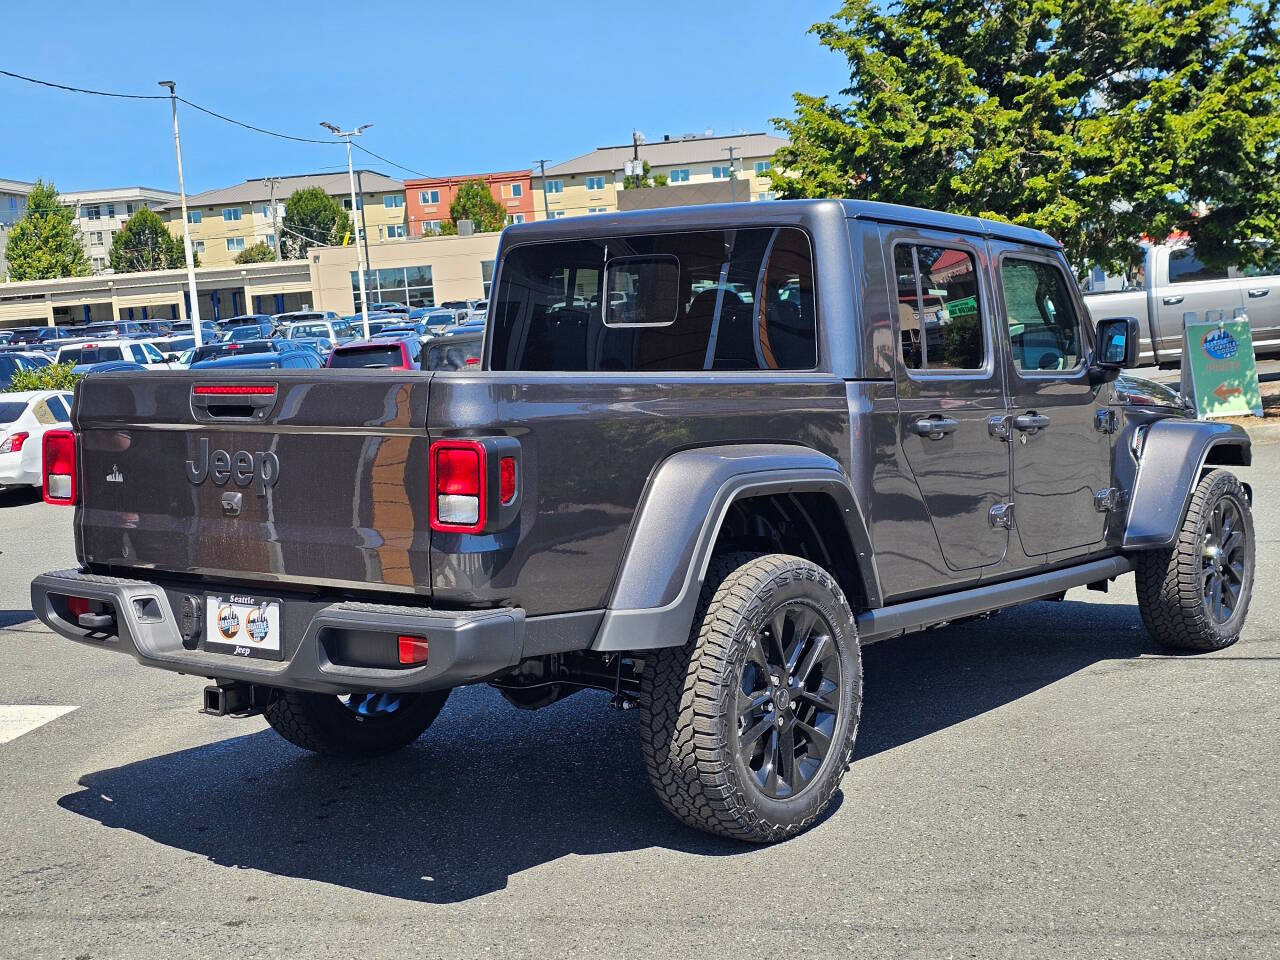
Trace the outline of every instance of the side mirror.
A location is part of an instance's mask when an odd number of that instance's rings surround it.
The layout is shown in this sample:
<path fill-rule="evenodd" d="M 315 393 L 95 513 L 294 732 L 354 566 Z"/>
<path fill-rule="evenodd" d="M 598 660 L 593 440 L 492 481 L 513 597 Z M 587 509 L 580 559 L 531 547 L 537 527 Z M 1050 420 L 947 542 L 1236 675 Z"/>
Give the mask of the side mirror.
<path fill-rule="evenodd" d="M 1094 366 L 1106 370 L 1119 370 L 1136 366 L 1138 358 L 1140 331 L 1138 320 L 1133 317 L 1119 317 L 1100 320 L 1096 325 Z"/>

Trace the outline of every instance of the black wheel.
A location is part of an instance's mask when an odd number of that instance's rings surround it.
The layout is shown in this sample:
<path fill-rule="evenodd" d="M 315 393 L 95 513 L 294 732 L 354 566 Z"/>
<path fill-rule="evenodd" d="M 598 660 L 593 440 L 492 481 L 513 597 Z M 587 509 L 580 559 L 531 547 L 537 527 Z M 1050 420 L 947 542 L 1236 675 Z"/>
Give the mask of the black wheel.
<path fill-rule="evenodd" d="M 1242 484 L 1230 472 L 1219 470 L 1207 474 L 1197 485 L 1178 536 L 1172 548 L 1139 553 L 1136 575 L 1140 612 L 1150 633 L 1160 644 L 1178 650 L 1210 651 L 1224 648 L 1238 640 L 1249 606 L 1254 574 L 1255 544 L 1251 509 Z"/>
<path fill-rule="evenodd" d="M 436 692 L 399 694 L 356 694 L 342 696 L 286 691 L 281 691 L 264 712 L 272 728 L 288 741 L 304 749 L 323 754 L 348 757 L 374 756 L 390 752 L 412 743 L 428 728 L 442 710 L 450 690 Z"/>
<path fill-rule="evenodd" d="M 754 842 L 772 842 L 792 837 L 810 826 L 827 806 L 850 762 L 861 703 L 861 658 L 854 618 L 840 587 L 825 570 L 802 558 L 777 554 L 761 556 L 738 554 L 715 559 L 710 567 L 690 640 L 684 647 L 663 649 L 647 662 L 641 678 L 640 717 L 645 758 L 651 781 L 666 809 L 689 825 L 719 835 Z"/>

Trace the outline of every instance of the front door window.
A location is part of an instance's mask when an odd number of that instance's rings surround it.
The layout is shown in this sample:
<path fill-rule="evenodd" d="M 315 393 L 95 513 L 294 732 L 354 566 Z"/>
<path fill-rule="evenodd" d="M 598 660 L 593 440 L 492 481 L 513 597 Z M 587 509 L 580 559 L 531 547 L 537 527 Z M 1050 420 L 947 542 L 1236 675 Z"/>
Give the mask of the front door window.
<path fill-rule="evenodd" d="M 1044 261 L 1026 260 L 1011 257 L 1005 259 L 1001 273 L 1013 363 L 1017 372 L 1068 371 L 1077 369 L 1083 361 L 1080 324 L 1062 270 Z"/>

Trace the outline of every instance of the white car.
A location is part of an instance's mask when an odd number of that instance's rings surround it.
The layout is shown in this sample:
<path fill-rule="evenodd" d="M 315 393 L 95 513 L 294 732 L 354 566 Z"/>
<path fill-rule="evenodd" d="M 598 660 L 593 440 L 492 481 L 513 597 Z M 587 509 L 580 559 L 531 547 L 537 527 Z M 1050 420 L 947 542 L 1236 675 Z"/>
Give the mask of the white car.
<path fill-rule="evenodd" d="M 71 363 L 77 365 L 123 360 L 140 364 L 156 369 L 172 369 L 170 364 L 156 347 L 145 341 L 125 339 L 114 339 L 75 344 L 59 348 L 55 359 L 58 364 Z"/>
<path fill-rule="evenodd" d="M 21 486 L 42 486 L 42 447 L 44 434 L 48 429 L 69 429 L 69 416 L 73 395 L 67 392 L 53 391 L 30 391 L 26 392 L 0 393 L 0 489 Z"/>

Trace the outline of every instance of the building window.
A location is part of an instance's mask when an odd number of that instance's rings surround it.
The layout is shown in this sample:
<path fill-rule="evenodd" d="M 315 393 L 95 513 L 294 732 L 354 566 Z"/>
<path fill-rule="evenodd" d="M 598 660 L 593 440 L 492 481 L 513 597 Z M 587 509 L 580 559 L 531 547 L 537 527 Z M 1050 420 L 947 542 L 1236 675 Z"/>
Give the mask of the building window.
<path fill-rule="evenodd" d="M 717 165 L 712 167 L 712 175 L 713 179 L 727 179 L 732 177 L 732 167 L 728 165 Z"/>
<path fill-rule="evenodd" d="M 754 165 L 754 171 L 757 176 L 761 176 L 770 170 L 772 166 L 771 161 L 764 160 L 762 161 L 756 161 Z"/>
<path fill-rule="evenodd" d="M 114 218 L 116 214 L 115 213 L 115 204 L 107 204 L 107 212 L 106 214 L 108 218 Z"/>
<path fill-rule="evenodd" d="M 205 242 L 202 240 L 193 241 L 193 249 L 195 253 L 203 254 L 205 250 Z"/>
<path fill-rule="evenodd" d="M 440 220 L 425 220 L 421 222 L 421 231 L 422 235 L 436 235 L 440 233 Z"/>
<path fill-rule="evenodd" d="M 549 194 L 559 194 L 563 192 L 563 181 L 558 179 L 554 180 L 546 180 L 544 186 L 544 191 Z"/>
<path fill-rule="evenodd" d="M 690 178 L 690 170 L 686 168 L 671 170 L 668 175 L 668 183 L 681 183 L 688 182 Z"/>
<path fill-rule="evenodd" d="M 424 190 L 419 192 L 419 200 L 422 205 L 435 205 L 439 203 L 440 196 L 438 190 Z"/>
<path fill-rule="evenodd" d="M 567 215 L 565 210 L 557 210 L 555 211 L 551 211 L 550 215 L 552 219 L 558 219 L 563 218 Z"/>
<path fill-rule="evenodd" d="M 83 216 L 90 221 L 102 219 L 99 205 L 90 205 L 83 208 Z"/>
<path fill-rule="evenodd" d="M 270 204 L 265 204 L 260 207 L 258 212 L 261 217 L 270 219 L 271 215 L 271 211 Z"/>
<path fill-rule="evenodd" d="M 402 238 L 406 237 L 406 228 L 404 224 L 393 224 L 387 226 L 387 239 Z"/>
<path fill-rule="evenodd" d="M 521 183 L 510 183 L 502 185 L 502 196 L 512 198 L 519 198 L 523 196 L 523 187 Z"/>
<path fill-rule="evenodd" d="M 226 250 L 232 252 L 245 250 L 245 238 L 241 237 L 228 237 L 226 240 Z"/>
<path fill-rule="evenodd" d="M 588 207 L 588 214 L 602 214 L 608 212 L 608 208 L 601 206 L 597 206 L 593 207 Z"/>
<path fill-rule="evenodd" d="M 275 234 L 268 234 L 266 238 L 266 242 L 268 246 L 274 249 L 276 242 L 276 238 Z"/>
<path fill-rule="evenodd" d="M 771 201 L 776 199 L 777 197 L 776 191 L 766 191 L 759 194 L 758 193 L 757 200 L 762 201 Z"/>
<path fill-rule="evenodd" d="M 93 270 L 100 271 L 106 268 L 106 260 L 102 257 L 92 257 Z"/>
<path fill-rule="evenodd" d="M 348 196 L 342 199 L 343 210 L 351 211 L 352 207 L 351 198 Z M 357 197 L 355 206 L 356 210 L 362 210 L 362 197 Z"/>
<path fill-rule="evenodd" d="M 525 215 L 521 213 L 516 213 L 514 214 L 508 214 L 506 219 L 507 225 L 525 222 Z"/>
<path fill-rule="evenodd" d="M 394 301 L 413 307 L 434 307 L 432 272 L 430 265 L 423 265 L 366 271 L 365 278 L 366 291 L 371 302 Z M 355 308 L 358 312 L 361 308 L 359 293 L 359 274 L 355 271 L 350 272 Z"/>
<path fill-rule="evenodd" d="M 403 207 L 404 201 L 404 197 L 398 193 L 384 196 L 383 200 L 384 208 L 391 209 Z"/>
<path fill-rule="evenodd" d="M 588 176 L 586 179 L 586 188 L 590 191 L 598 192 L 603 191 L 605 184 L 605 178 L 602 176 Z"/>
<path fill-rule="evenodd" d="M 93 244 L 101 244 L 103 241 L 103 235 L 102 231 L 94 231 L 91 236 Z"/>
<path fill-rule="evenodd" d="M 134 203 L 130 202 L 126 202 L 126 216 L 132 216 L 135 211 Z"/>
<path fill-rule="evenodd" d="M 192 210 L 188 212 L 188 222 L 191 224 L 200 224 L 202 221 L 202 213 L 198 210 Z"/>
<path fill-rule="evenodd" d="M 242 209 L 238 207 L 233 208 L 225 208 L 223 211 L 223 218 L 225 222 L 241 221 L 242 217 Z"/>
<path fill-rule="evenodd" d="M 489 299 L 495 266 L 495 260 L 486 260 L 481 262 L 482 274 L 482 278 L 483 298 Z"/>

